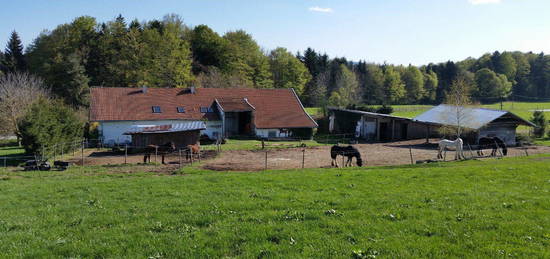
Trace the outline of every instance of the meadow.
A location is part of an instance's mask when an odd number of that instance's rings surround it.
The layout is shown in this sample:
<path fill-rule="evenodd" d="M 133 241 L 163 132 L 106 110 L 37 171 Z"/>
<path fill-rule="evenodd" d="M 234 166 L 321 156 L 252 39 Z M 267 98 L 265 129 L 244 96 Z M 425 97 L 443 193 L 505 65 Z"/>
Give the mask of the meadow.
<path fill-rule="evenodd" d="M 533 110 L 545 110 L 546 117 L 550 119 L 550 102 L 503 102 L 503 109 L 511 112 L 525 119 L 529 120 L 532 116 Z M 392 115 L 404 117 L 408 118 L 412 118 L 428 110 L 434 106 L 430 105 L 391 105 L 394 109 L 394 113 Z M 321 108 L 315 107 L 306 108 L 306 112 L 315 117 L 322 116 L 322 112 Z M 480 106 L 478 107 L 500 110 L 500 103 L 495 103 L 493 104 L 478 105 Z"/>
<path fill-rule="evenodd" d="M 394 167 L 268 171 L 248 173 L 211 172 L 189 166 L 174 174 L 147 173 L 134 166 L 75 167 L 64 172 L 34 172 L 0 171 L 0 257 L 129 257 L 169 258 L 180 257 L 284 257 L 289 258 L 312 257 L 362 258 L 431 257 L 550 257 L 550 198 L 549 154 L 519 158 L 495 159 Z"/>
<path fill-rule="evenodd" d="M 546 117 L 550 119 L 550 102 L 503 102 L 503 109 L 511 112 L 529 121 L 532 116 L 533 110 L 549 110 L 545 112 Z M 427 105 L 393 105 L 394 111 L 393 115 L 400 116 L 410 118 L 412 118 L 426 111 L 433 106 Z M 493 104 L 479 105 L 479 107 L 500 110 L 500 103 L 495 103 Z"/>

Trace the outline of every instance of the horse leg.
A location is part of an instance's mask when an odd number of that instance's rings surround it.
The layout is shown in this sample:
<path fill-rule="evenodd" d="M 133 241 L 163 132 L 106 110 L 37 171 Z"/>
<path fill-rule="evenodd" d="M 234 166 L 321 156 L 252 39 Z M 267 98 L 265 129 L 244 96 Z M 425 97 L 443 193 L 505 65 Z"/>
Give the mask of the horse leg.
<path fill-rule="evenodd" d="M 165 156 L 163 153 L 161 156 L 162 162 L 162 164 L 165 164 Z"/>

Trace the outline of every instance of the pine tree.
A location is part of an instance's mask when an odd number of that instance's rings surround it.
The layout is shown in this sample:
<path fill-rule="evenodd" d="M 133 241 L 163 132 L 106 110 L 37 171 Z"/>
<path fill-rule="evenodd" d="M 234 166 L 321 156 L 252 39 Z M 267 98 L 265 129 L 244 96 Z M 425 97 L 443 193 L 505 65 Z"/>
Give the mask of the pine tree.
<path fill-rule="evenodd" d="M 13 31 L 7 44 L 5 51 L 3 62 L 4 72 L 26 71 L 27 67 L 24 56 L 22 43 L 16 31 Z"/>

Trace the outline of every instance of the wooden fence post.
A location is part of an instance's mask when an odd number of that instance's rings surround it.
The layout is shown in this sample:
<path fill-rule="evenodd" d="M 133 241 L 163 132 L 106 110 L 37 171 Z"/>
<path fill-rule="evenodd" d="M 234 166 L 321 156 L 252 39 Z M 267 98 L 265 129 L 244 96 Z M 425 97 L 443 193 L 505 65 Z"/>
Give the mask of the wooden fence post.
<path fill-rule="evenodd" d="M 3 160 L 4 167 L 7 167 L 7 158 L 5 157 L 3 158 L 4 162 Z"/>
<path fill-rule="evenodd" d="M 413 147 L 409 146 L 409 151 L 411 164 L 414 164 L 412 152 L 412 148 Z"/>
<path fill-rule="evenodd" d="M 268 152 L 266 149 L 265 154 L 265 164 L 264 162 L 265 166 L 265 170 L 267 170 L 267 164 L 268 156 Z"/>
<path fill-rule="evenodd" d="M 181 147 L 179 150 L 179 163 L 181 168 L 182 166 L 183 163 L 182 162 L 182 156 Z"/>
<path fill-rule="evenodd" d="M 305 167 L 305 147 L 302 151 L 302 169 L 306 168 Z"/>
<path fill-rule="evenodd" d="M 56 150 L 57 152 L 56 148 L 56 144 L 54 144 L 53 147 L 54 150 L 53 155 L 53 159 L 55 162 L 56 158 Z"/>
<path fill-rule="evenodd" d="M 124 164 L 127 164 L 127 157 L 128 151 L 127 153 L 128 147 L 127 149 L 127 144 L 125 144 L 125 153 Z"/>
<path fill-rule="evenodd" d="M 155 163 L 157 163 L 158 151 L 158 147 L 155 147 Z"/>
<path fill-rule="evenodd" d="M 466 145 L 468 145 L 471 156 L 472 159 L 474 156 L 472 149 L 469 143 Z"/>
<path fill-rule="evenodd" d="M 82 165 L 83 167 L 85 163 L 84 158 L 84 141 L 82 141 L 81 146 L 81 155 Z"/>

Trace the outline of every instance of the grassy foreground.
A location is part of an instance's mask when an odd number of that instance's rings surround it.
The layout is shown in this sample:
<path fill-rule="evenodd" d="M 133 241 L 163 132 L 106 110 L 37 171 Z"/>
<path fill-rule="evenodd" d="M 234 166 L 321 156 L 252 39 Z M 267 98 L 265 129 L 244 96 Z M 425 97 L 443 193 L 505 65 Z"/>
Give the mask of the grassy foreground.
<path fill-rule="evenodd" d="M 362 257 L 377 256 L 386 258 L 407 257 L 550 257 L 550 174 L 550 155 L 498 160 L 474 161 L 405 167 L 294 170 L 253 173 L 220 173 L 199 171 L 192 168 L 184 169 L 185 175 L 158 175 L 150 173 L 115 174 L 112 167 L 77 167 L 65 172 L 6 172 L 0 171 L 0 257 L 148 257 L 152 258 L 197 257 Z"/>

